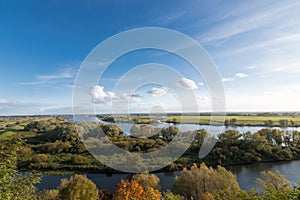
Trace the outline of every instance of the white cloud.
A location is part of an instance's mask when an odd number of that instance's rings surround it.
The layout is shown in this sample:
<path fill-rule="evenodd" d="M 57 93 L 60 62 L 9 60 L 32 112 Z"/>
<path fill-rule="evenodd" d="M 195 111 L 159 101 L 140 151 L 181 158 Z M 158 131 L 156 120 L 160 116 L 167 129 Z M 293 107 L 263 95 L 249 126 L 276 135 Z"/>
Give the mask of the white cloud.
<path fill-rule="evenodd" d="M 222 82 L 229 82 L 235 80 L 233 78 L 229 77 L 227 78 L 222 78 Z"/>
<path fill-rule="evenodd" d="M 235 76 L 239 78 L 244 78 L 248 77 L 248 75 L 244 73 L 236 73 Z"/>
<path fill-rule="evenodd" d="M 125 93 L 121 94 L 118 95 L 113 92 L 107 91 L 105 91 L 103 86 L 97 85 L 95 86 L 93 86 L 90 91 L 90 95 L 92 98 L 92 102 L 96 104 L 104 103 L 108 103 L 112 101 L 117 102 L 126 102 L 137 103 L 141 101 L 141 96 L 137 94 L 129 94 Z"/>
<path fill-rule="evenodd" d="M 162 96 L 168 93 L 168 89 L 165 87 L 161 87 L 159 88 L 153 87 L 151 90 L 147 91 L 147 93 L 152 95 L 153 96 L 157 96 L 155 97 Z"/>
<path fill-rule="evenodd" d="M 198 82 L 198 83 L 199 86 L 203 86 L 205 84 L 201 82 Z"/>
<path fill-rule="evenodd" d="M 108 92 L 104 91 L 104 87 L 99 85 L 95 85 L 97 86 L 93 86 L 90 91 L 90 94 L 92 98 L 92 102 L 97 103 L 102 103 L 110 101 L 116 96 L 113 92 Z"/>
<path fill-rule="evenodd" d="M 198 88 L 198 87 L 194 81 L 190 79 L 184 78 L 180 78 L 177 83 L 177 86 L 183 87 L 184 88 L 193 90 Z"/>
<path fill-rule="evenodd" d="M 9 101 L 6 99 L 4 99 L 0 98 L 0 104 L 8 103 Z"/>

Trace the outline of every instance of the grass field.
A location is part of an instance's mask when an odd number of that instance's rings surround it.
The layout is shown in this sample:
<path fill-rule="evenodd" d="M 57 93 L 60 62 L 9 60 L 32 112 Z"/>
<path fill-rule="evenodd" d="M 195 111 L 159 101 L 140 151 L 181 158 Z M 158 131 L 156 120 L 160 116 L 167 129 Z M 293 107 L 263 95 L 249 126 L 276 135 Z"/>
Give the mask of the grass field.
<path fill-rule="evenodd" d="M 288 122 L 288 126 L 300 126 L 300 116 L 225 116 L 225 120 L 231 121 L 232 119 L 236 119 L 236 123 L 234 123 L 238 126 L 246 125 L 251 126 L 266 126 L 265 121 L 271 120 L 273 122 L 272 126 L 280 126 L 279 121 L 280 120 L 287 120 Z M 188 123 L 203 124 L 209 124 L 210 120 L 211 120 L 211 116 L 168 116 L 164 121 L 172 121 Z"/>

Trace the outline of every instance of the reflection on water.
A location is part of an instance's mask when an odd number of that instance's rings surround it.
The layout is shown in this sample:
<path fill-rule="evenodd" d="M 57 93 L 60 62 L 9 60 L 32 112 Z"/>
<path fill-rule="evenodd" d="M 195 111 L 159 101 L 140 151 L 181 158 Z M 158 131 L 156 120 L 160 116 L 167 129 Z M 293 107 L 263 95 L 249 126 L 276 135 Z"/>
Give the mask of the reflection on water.
<path fill-rule="evenodd" d="M 300 175 L 299 170 L 300 164 L 300 160 L 296 160 L 296 161 L 287 162 L 267 163 L 262 163 L 249 165 L 241 166 L 236 166 L 228 167 L 229 171 L 230 170 L 236 175 L 241 187 L 241 189 L 248 190 L 252 188 L 258 188 L 258 183 L 257 185 L 256 181 L 257 178 L 261 178 L 260 173 L 262 171 L 274 171 L 278 170 L 279 171 L 286 176 L 286 178 L 290 181 L 293 186 L 297 186 L 297 185 L 300 181 Z"/>
<path fill-rule="evenodd" d="M 265 163 L 249 165 L 241 166 L 236 166 L 228 167 L 237 177 L 237 179 L 240 185 L 241 189 L 246 190 L 250 190 L 251 188 L 255 188 L 259 189 L 257 184 L 255 180 L 260 177 L 260 171 L 273 171 L 278 170 L 285 175 L 288 180 L 295 186 L 300 182 L 300 175 L 299 171 L 300 164 L 300 160 L 296 161 L 275 163 Z M 113 192 L 116 188 L 121 179 L 125 179 L 130 175 L 126 174 L 112 174 L 110 175 L 106 174 L 102 174 L 88 173 L 87 176 L 90 179 L 96 184 L 99 189 L 105 189 L 110 192 Z M 72 175 L 65 175 L 61 176 L 57 175 L 45 175 L 37 186 L 40 190 L 45 189 L 51 189 L 55 188 L 59 185 L 62 178 L 68 178 Z M 165 191 L 168 189 L 172 189 L 173 184 L 176 176 L 180 175 L 180 172 L 168 172 L 166 173 L 155 173 L 160 179 L 161 190 Z"/>
<path fill-rule="evenodd" d="M 130 135 L 130 130 L 134 124 L 132 123 L 119 122 L 115 123 L 109 122 L 105 122 L 95 117 L 81 116 L 76 116 L 75 118 L 71 118 L 64 121 L 67 122 L 76 122 L 80 121 L 93 122 L 101 122 L 109 124 L 115 124 L 119 126 L 123 131 L 126 135 Z M 252 132 L 256 132 L 264 128 L 270 128 L 270 127 L 258 126 L 227 126 L 229 127 L 222 126 L 222 130 L 226 131 L 227 130 L 236 130 L 242 133 L 244 133 L 248 131 Z M 212 130 L 212 126 L 208 125 L 188 124 L 176 124 L 175 126 L 179 128 L 180 130 L 185 131 L 192 131 L 197 130 L 204 129 L 209 132 L 209 130 Z M 156 123 L 154 124 L 150 124 L 158 128 L 165 128 L 170 126 L 174 124 L 170 123 Z M 287 130 L 291 131 L 295 130 L 300 131 L 300 127 L 288 127 L 284 128 L 278 127 L 271 127 L 273 129 L 273 128 L 283 130 Z M 210 133 L 213 134 L 219 134 L 217 133 Z"/>
<path fill-rule="evenodd" d="M 275 163 L 263 163 L 250 165 L 238 166 L 234 166 L 228 167 L 237 177 L 237 179 L 240 185 L 241 189 L 246 190 L 250 190 L 251 188 L 255 188 L 259 189 L 257 183 L 255 182 L 257 178 L 260 178 L 260 171 L 273 171 L 278 170 L 285 175 L 288 180 L 295 186 L 300 182 L 300 174 L 298 170 L 300 166 L 300 160 L 296 161 Z M 112 192 L 116 189 L 116 185 L 120 182 L 121 179 L 126 179 L 128 176 L 128 174 L 113 174 L 109 175 L 105 174 L 96 174 L 90 173 L 86 176 L 97 184 L 98 189 L 105 189 L 110 192 Z M 72 175 L 57 176 L 59 175 L 45 175 L 42 180 L 37 186 L 40 189 L 50 189 L 55 188 L 59 185 L 62 178 L 68 178 Z M 170 173 L 155 173 L 160 179 L 160 183 L 162 191 L 169 189 L 171 189 L 174 182 L 175 177 L 181 173 L 179 172 L 174 172 Z M 202 129 L 209 131 L 210 127 L 209 125 L 185 124 L 177 124 L 175 125 L 183 131 L 190 131 Z M 249 126 L 227 127 L 223 126 L 223 131 L 231 129 L 240 131 L 241 133 L 249 131 L 252 132 L 256 132 L 263 128 L 267 128 L 269 127 L 253 126 Z M 71 122 L 83 120 L 89 122 L 104 122 L 99 119 L 85 116 L 80 117 L 72 118 L 65 121 Z M 109 123 L 112 124 L 116 124 L 121 127 L 126 135 L 130 134 L 130 130 L 134 124 L 128 123 Z M 167 127 L 174 124 L 170 123 L 161 123 L 156 125 L 156 127 L 159 128 Z M 294 127 L 282 128 L 276 127 L 277 129 L 286 130 L 295 130 L 300 131 L 300 127 Z"/>

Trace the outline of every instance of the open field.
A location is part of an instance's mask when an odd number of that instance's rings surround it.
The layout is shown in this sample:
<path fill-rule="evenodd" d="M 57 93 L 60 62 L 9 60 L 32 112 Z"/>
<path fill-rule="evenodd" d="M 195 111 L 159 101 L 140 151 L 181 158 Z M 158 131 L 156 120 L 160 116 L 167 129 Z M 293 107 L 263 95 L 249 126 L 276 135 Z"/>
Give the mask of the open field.
<path fill-rule="evenodd" d="M 229 115 L 227 116 L 216 116 L 215 120 L 224 121 L 225 126 L 260 126 L 275 127 L 279 126 L 284 127 L 296 127 L 300 126 L 300 116 L 298 115 L 294 116 L 290 115 L 291 116 L 285 115 L 264 116 L 258 115 Z M 133 122 L 141 124 L 144 124 L 159 120 L 163 122 L 178 123 L 198 124 L 205 125 L 209 125 L 211 120 L 211 116 L 207 115 L 197 116 L 199 115 L 182 115 L 184 116 L 176 115 L 171 114 L 166 117 L 153 116 L 138 114 L 140 115 L 132 115 L 130 117 L 123 115 L 118 115 L 113 117 L 109 117 L 110 121 L 127 122 Z M 102 120 L 106 121 L 103 117 Z"/>
<path fill-rule="evenodd" d="M 280 121 L 281 120 L 287 120 L 287 126 L 300 126 L 300 116 L 225 116 L 225 119 L 227 122 L 234 121 L 234 124 L 229 124 L 227 125 L 244 126 L 244 125 L 251 126 L 281 126 Z M 174 122 L 179 123 L 181 122 L 186 123 L 201 124 L 206 125 L 204 124 L 209 124 L 211 119 L 211 116 L 170 116 L 165 119 L 162 121 L 169 122 Z M 141 121 L 145 121 L 145 117 L 144 119 L 143 117 Z"/>

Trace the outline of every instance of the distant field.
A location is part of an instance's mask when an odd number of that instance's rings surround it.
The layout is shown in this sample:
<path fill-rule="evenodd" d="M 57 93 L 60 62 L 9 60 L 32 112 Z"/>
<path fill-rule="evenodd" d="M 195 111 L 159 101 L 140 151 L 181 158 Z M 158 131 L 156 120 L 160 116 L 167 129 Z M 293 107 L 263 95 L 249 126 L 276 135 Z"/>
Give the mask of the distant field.
<path fill-rule="evenodd" d="M 237 119 L 235 123 L 237 126 L 248 125 L 252 126 L 256 125 L 258 126 L 262 126 L 266 125 L 265 121 L 271 120 L 272 122 L 272 126 L 280 126 L 279 120 L 287 120 L 288 122 L 288 126 L 300 126 L 300 116 L 225 116 L 225 120 L 229 121 L 233 119 Z M 211 116 L 169 116 L 163 121 L 170 121 L 170 122 L 174 121 L 179 122 L 184 121 L 182 122 L 186 123 L 210 124 L 209 123 L 211 119 Z"/>

